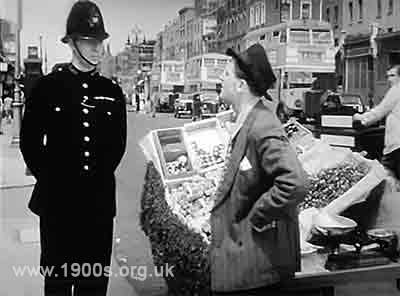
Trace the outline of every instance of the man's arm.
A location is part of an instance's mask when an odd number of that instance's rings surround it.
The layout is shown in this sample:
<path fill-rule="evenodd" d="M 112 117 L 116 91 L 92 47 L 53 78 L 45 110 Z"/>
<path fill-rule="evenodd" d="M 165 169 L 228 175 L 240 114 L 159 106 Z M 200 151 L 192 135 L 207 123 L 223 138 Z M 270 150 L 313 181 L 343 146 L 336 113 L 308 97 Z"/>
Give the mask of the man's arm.
<path fill-rule="evenodd" d="M 42 92 L 41 83 L 40 79 L 33 89 L 30 97 L 26 100 L 20 133 L 20 149 L 27 166 L 35 178 L 38 180 L 46 175 L 46 161 L 44 157 L 45 149 L 46 148 L 45 144 L 46 126 L 45 121 L 47 117 L 46 114 L 46 99 Z"/>
<path fill-rule="evenodd" d="M 395 107 L 399 103 L 400 89 L 397 85 L 389 89 L 384 98 L 376 107 L 369 111 L 354 118 L 360 120 L 363 125 L 368 126 L 380 120 L 389 114 Z"/>
<path fill-rule="evenodd" d="M 285 208 L 290 205 L 294 206 L 298 204 L 305 198 L 307 187 L 307 178 L 306 174 L 297 158 L 297 155 L 285 136 L 277 129 L 265 135 L 258 136 L 256 140 L 256 148 L 263 168 L 268 178 L 272 178 L 273 182 L 272 187 L 257 200 L 250 212 L 250 221 L 256 229 L 261 230 L 268 224 L 273 223 L 274 220 L 282 218 L 285 213 Z"/>

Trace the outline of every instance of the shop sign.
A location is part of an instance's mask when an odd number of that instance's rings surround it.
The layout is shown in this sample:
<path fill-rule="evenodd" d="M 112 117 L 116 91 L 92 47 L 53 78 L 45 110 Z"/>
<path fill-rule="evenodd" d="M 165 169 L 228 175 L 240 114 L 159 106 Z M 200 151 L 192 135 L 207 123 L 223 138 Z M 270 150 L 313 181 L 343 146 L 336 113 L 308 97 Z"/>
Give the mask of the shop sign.
<path fill-rule="evenodd" d="M 176 84 L 182 84 L 183 82 L 181 78 L 181 73 L 173 72 L 166 72 L 165 75 L 165 83 Z"/>
<path fill-rule="evenodd" d="M 300 60 L 306 63 L 321 63 L 323 60 L 323 54 L 322 52 L 308 51 L 301 51 L 300 50 L 299 55 Z"/>
<path fill-rule="evenodd" d="M 0 66 L 0 72 L 7 72 L 8 70 L 8 64 L 6 63 L 2 63 L 1 61 Z"/>
<path fill-rule="evenodd" d="M 206 80 L 220 80 L 221 75 L 222 77 L 223 71 L 224 71 L 228 60 L 226 59 L 204 59 L 204 63 L 206 70 Z"/>
<path fill-rule="evenodd" d="M 186 73 L 186 78 L 190 80 L 200 80 L 201 78 L 201 60 L 197 61 L 190 62 L 187 64 Z"/>
<path fill-rule="evenodd" d="M 217 24 L 217 20 L 215 19 L 204 19 L 203 22 L 203 36 L 205 36 L 216 32 Z"/>
<path fill-rule="evenodd" d="M 346 57 L 356 57 L 369 55 L 371 54 L 371 50 L 370 47 L 364 47 L 362 48 L 352 48 L 346 49 Z"/>

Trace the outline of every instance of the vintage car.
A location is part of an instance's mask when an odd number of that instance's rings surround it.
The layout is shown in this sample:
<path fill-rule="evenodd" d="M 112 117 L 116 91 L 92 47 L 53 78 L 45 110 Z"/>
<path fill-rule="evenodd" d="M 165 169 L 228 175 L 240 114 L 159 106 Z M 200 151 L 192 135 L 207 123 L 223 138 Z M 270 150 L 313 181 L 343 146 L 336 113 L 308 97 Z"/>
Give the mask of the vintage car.
<path fill-rule="evenodd" d="M 321 98 L 321 114 L 340 115 L 352 115 L 356 113 L 362 113 L 366 111 L 366 109 L 363 103 L 361 96 L 356 94 L 343 93 L 327 92 Z"/>
<path fill-rule="evenodd" d="M 159 94 L 159 101 L 156 105 L 157 112 L 174 112 L 175 110 L 174 106 L 175 102 L 179 95 L 171 92 L 167 93 L 164 92 L 164 93 Z"/>
<path fill-rule="evenodd" d="M 174 117 L 179 118 L 183 116 L 187 116 L 192 117 L 193 113 L 193 99 L 187 96 L 183 96 L 183 97 L 176 99 L 174 105 Z"/>

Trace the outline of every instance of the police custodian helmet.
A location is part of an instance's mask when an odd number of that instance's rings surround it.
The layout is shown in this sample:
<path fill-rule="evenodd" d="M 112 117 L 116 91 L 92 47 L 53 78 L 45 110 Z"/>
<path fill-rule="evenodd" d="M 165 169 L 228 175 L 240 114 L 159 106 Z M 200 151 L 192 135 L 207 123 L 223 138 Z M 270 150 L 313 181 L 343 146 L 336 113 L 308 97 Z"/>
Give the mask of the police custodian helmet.
<path fill-rule="evenodd" d="M 64 43 L 68 43 L 68 39 L 83 38 L 91 38 L 101 40 L 107 39 L 109 35 L 105 30 L 104 25 L 103 18 L 99 8 L 96 4 L 90 1 L 86 0 L 80 0 L 74 4 L 68 16 L 66 28 L 66 35 L 60 40 Z"/>

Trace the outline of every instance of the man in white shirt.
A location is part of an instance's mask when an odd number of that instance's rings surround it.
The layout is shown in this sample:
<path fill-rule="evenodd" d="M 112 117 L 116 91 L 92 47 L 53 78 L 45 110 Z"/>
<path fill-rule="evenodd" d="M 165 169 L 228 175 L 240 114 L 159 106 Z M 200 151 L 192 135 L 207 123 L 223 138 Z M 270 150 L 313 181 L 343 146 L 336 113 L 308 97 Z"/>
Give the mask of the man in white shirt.
<path fill-rule="evenodd" d="M 391 87 L 390 88 L 381 102 L 374 108 L 363 114 L 358 113 L 353 116 L 353 120 L 359 122 L 364 126 L 369 126 L 386 117 L 385 136 L 382 164 L 391 171 L 392 171 L 399 180 L 400 176 L 400 65 L 395 65 L 387 71 L 387 77 Z"/>

